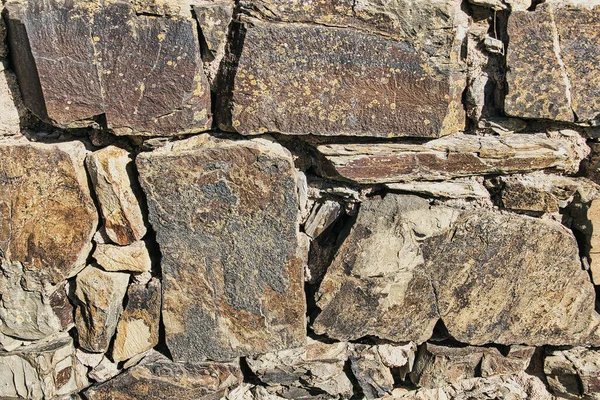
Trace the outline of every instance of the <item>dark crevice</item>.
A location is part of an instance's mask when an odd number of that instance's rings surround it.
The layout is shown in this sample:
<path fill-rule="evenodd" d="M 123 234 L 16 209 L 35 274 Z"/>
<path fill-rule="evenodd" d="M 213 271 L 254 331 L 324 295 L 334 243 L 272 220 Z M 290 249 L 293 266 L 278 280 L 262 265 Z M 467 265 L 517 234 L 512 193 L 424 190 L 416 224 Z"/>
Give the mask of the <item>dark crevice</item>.
<path fill-rule="evenodd" d="M 260 379 L 252 370 L 248 364 L 245 357 L 241 357 L 239 360 L 240 366 L 241 371 L 243 375 L 243 382 L 254 385 L 264 386 L 265 385 Z"/>

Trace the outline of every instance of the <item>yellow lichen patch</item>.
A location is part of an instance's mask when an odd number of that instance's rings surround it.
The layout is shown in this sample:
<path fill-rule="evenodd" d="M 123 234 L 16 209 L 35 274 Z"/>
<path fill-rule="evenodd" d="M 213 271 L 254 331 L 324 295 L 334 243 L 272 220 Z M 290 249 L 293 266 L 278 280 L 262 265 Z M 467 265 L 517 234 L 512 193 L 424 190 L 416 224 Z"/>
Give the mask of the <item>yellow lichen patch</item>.
<path fill-rule="evenodd" d="M 165 33 L 161 33 L 157 35 L 157 37 L 159 40 L 160 41 L 164 40 L 166 36 Z"/>
<path fill-rule="evenodd" d="M 203 110 L 195 112 L 193 117 L 195 121 L 202 121 L 202 120 L 206 119 L 207 115 L 207 111 L 208 110 L 204 109 Z"/>

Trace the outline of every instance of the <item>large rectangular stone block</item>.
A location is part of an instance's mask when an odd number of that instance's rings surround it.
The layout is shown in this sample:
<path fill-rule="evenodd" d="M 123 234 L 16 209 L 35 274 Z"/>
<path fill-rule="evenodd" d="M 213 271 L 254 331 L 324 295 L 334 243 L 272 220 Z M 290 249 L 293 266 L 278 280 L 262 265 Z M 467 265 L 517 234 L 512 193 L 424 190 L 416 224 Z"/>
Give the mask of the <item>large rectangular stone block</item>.
<path fill-rule="evenodd" d="M 207 80 L 203 73 L 197 30 L 194 19 L 174 15 L 158 17 L 137 12 L 131 2 L 115 1 L 103 3 L 80 0 L 65 2 L 54 0 L 11 1 L 8 5 L 9 37 L 16 73 L 26 106 L 43 120 L 63 126 L 70 126 L 103 114 L 107 125 L 117 134 L 156 135 L 170 135 L 207 130 L 211 127 L 210 94 Z"/>
<path fill-rule="evenodd" d="M 150 222 L 155 230 L 162 255 L 163 297 L 162 311 L 167 344 L 175 360 L 183 361 L 220 360 L 300 346 L 305 342 L 305 301 L 301 258 L 298 253 L 298 202 L 295 184 L 296 180 L 291 155 L 281 146 L 266 140 L 240 141 L 217 140 L 208 136 L 198 136 L 160 150 L 139 155 L 137 161 L 142 186 L 148 198 Z"/>
<path fill-rule="evenodd" d="M 467 26 L 460 9 L 459 1 L 443 1 L 436 5 L 435 12 L 414 13 L 419 17 L 401 18 L 409 1 L 404 1 L 379 13 L 371 14 L 376 7 L 365 9 L 363 17 L 352 17 L 354 7 L 343 2 L 335 5 L 330 1 L 312 3 L 304 8 L 294 2 L 268 1 L 245 1 L 244 8 L 252 17 L 243 17 L 237 28 L 239 32 L 230 46 L 218 95 L 217 118 L 221 129 L 252 135 L 267 132 L 299 134 L 393 137 L 405 136 L 437 137 L 464 129 L 464 113 L 461 98 L 465 83 L 464 66 L 461 61 L 460 48 Z M 313 15 L 317 24 L 297 23 L 310 21 L 308 14 Z"/>

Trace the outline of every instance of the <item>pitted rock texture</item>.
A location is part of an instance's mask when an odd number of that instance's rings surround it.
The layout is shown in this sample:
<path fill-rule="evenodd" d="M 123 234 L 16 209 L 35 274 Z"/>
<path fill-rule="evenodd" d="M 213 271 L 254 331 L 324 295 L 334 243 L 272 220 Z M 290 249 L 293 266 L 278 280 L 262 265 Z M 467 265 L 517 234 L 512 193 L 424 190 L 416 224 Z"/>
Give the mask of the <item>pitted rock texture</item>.
<path fill-rule="evenodd" d="M 600 340 L 600 317 L 594 309 L 595 295 L 594 288 L 587 273 L 582 270 L 576 241 L 572 233 L 557 222 L 515 215 L 482 211 L 463 214 L 448 233 L 431 239 L 423 250 L 427 261 L 426 267 L 437 296 L 437 308 L 451 336 L 464 343 L 482 345 L 487 343 L 541 345 L 597 345 Z"/>
<path fill-rule="evenodd" d="M 509 91 L 506 101 L 506 112 L 510 115 L 529 118 L 544 118 L 562 121 L 590 121 L 597 120 L 600 113 L 600 74 L 597 70 L 596 66 L 600 60 L 599 34 L 597 28 L 600 23 L 600 5 L 592 2 L 577 4 L 559 1 L 555 1 L 540 5 L 535 11 L 525 11 L 513 12 L 509 20 L 508 31 L 510 38 L 507 61 L 509 66 L 507 77 Z"/>
<path fill-rule="evenodd" d="M 225 63 L 219 95 L 217 118 L 221 129 L 249 135 L 271 132 L 290 134 L 340 135 L 386 137 L 410 136 L 423 137 L 438 137 L 464 129 L 464 111 L 461 104 L 462 89 L 465 78 L 460 61 L 460 40 L 455 37 L 467 30 L 460 18 L 453 16 L 461 12 L 457 1 L 440 2 L 441 13 L 424 13 L 416 17 L 422 25 L 439 29 L 433 36 L 440 41 L 435 43 L 421 43 L 422 37 L 414 32 L 397 40 L 377 33 L 377 28 L 364 30 L 293 23 L 285 24 L 244 17 L 239 24 L 237 43 L 244 43 L 241 47 L 231 44 Z M 245 6 L 259 10 L 255 15 L 273 20 L 304 21 L 309 14 L 319 15 L 342 26 L 346 25 L 343 21 L 352 14 L 351 5 L 341 1 L 339 11 L 333 1 L 328 1 L 302 6 L 296 2 L 246 1 Z M 388 23 L 388 29 L 395 29 L 394 24 Z M 433 50 L 436 56 L 424 54 Z"/>
<path fill-rule="evenodd" d="M 242 380 L 241 372 L 238 365 L 233 363 L 176 363 L 157 352 L 151 351 L 138 365 L 131 368 L 114 379 L 93 387 L 85 392 L 86 398 L 90 400 L 125 400 L 132 399 L 149 400 L 158 398 L 168 400 L 190 399 L 207 400 L 218 400 L 227 394 L 230 388 L 237 386 Z"/>
<path fill-rule="evenodd" d="M 176 15 L 160 18 L 137 13 L 132 4 L 126 1 L 92 2 L 81 0 L 66 3 L 55 0 L 31 1 L 24 2 L 12 1 L 7 4 L 10 42 L 18 80 L 25 105 L 41 119 L 62 126 L 78 126 L 85 120 L 97 118 L 117 135 L 170 135 L 208 130 L 211 124 L 209 86 L 203 71 L 195 20 Z"/>
<path fill-rule="evenodd" d="M 240 356 L 300 346 L 305 340 L 305 307 L 301 258 L 298 254 L 298 201 L 295 184 L 296 179 L 290 154 L 281 146 L 265 139 L 250 141 L 219 140 L 206 136 L 199 136 L 163 149 L 138 155 L 137 162 L 141 182 L 148 201 L 150 222 L 155 230 L 162 254 L 163 302 L 163 316 L 167 345 L 176 361 L 225 360 Z"/>
<path fill-rule="evenodd" d="M 85 265 L 86 259 L 92 247 L 91 240 L 98 222 L 97 212 L 90 194 L 84 164 L 86 153 L 84 145 L 80 142 L 69 142 L 57 144 L 32 143 L 22 139 L 8 139 L 0 142 L 0 212 L 0 256 L 5 260 L 18 261 L 23 264 L 25 274 L 38 283 L 56 285 L 80 271 Z"/>

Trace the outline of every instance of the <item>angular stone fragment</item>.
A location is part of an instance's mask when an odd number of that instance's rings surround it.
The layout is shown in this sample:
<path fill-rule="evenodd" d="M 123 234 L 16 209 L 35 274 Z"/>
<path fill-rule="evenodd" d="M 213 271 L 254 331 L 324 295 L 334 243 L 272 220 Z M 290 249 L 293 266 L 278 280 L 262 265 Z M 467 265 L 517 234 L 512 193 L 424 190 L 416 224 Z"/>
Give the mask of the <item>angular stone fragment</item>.
<path fill-rule="evenodd" d="M 383 362 L 378 352 L 376 347 L 363 345 L 353 345 L 353 353 L 350 357 L 352 373 L 357 380 L 361 388 L 366 399 L 377 399 L 392 391 L 394 384 L 394 380 L 390 370 Z"/>
<path fill-rule="evenodd" d="M 506 112 L 511 115 L 532 118 L 545 118 L 566 121 L 588 121 L 597 120 L 600 113 L 600 74 L 595 66 L 600 62 L 600 49 L 598 27 L 600 23 L 600 4 L 592 2 L 583 2 L 575 5 L 571 2 L 563 1 L 554 1 L 547 4 L 542 4 L 533 11 L 513 12 L 509 20 L 508 31 L 510 42 L 508 50 L 508 71 L 507 78 L 509 93 L 506 99 Z"/>
<path fill-rule="evenodd" d="M 0 269 L 0 333 L 25 340 L 38 340 L 67 329 L 73 322 L 73 309 L 67 298 L 64 286 L 58 288 L 51 294 L 36 290 L 24 288 L 21 283 L 25 280 L 22 265 L 17 262 L 2 262 Z"/>
<path fill-rule="evenodd" d="M 171 135 L 202 131 L 211 127 L 209 86 L 203 73 L 196 24 L 192 19 L 174 15 L 159 17 L 136 12 L 133 3 L 124 1 L 93 3 L 82 0 L 67 2 L 30 0 L 25 2 L 12 1 L 7 4 L 10 42 L 17 76 L 25 105 L 43 120 L 63 126 L 73 126 L 97 116 L 104 116 L 107 126 L 117 135 Z"/>
<path fill-rule="evenodd" d="M 548 137 L 543 134 L 512 134 L 501 137 L 457 134 L 422 144 L 343 144 L 321 145 L 316 148 L 323 157 L 325 163 L 322 167 L 321 174 L 333 179 L 350 181 L 363 184 L 391 182 L 403 182 L 415 180 L 439 180 L 478 175 L 524 172 L 550 168 L 576 173 L 580 162 L 590 150 L 581 138 Z"/>
<path fill-rule="evenodd" d="M 506 356 L 500 353 L 497 349 L 493 348 L 485 349 L 480 367 L 482 377 L 488 377 L 498 375 L 515 374 L 519 372 L 524 371 L 528 368 L 535 351 L 535 347 L 519 346 L 511 346 Z"/>
<path fill-rule="evenodd" d="M 214 1 L 200 1 L 193 5 L 194 14 L 200 28 L 201 34 L 201 42 L 202 58 L 204 62 L 204 70 L 214 91 L 216 88 L 215 82 L 221 61 L 224 57 L 229 27 L 233 14 L 235 4 L 234 0 L 218 0 Z"/>
<path fill-rule="evenodd" d="M 84 165 L 86 150 L 81 142 L 69 142 L 57 144 L 32 143 L 25 140 L 8 139 L 0 142 L 0 255 L 3 259 L 21 262 L 27 275 L 39 282 L 55 285 L 74 275 L 82 268 L 91 249 L 91 239 L 96 229 L 97 221 L 97 212 L 89 191 Z"/>
<path fill-rule="evenodd" d="M 295 388 L 303 388 L 307 390 L 321 390 L 331 397 L 337 396 L 350 397 L 353 393 L 353 387 L 352 383 L 344 371 L 344 366 L 348 356 L 348 345 L 344 342 L 328 344 L 316 341 L 309 338 L 305 347 L 280 351 L 246 359 L 249 366 L 262 382 L 275 387 L 279 386 L 279 390 L 275 389 L 276 393 L 286 394 Z"/>
<path fill-rule="evenodd" d="M 6 70 L 4 63 L 0 61 L 0 136 L 16 135 L 20 133 L 20 125 L 21 107 L 19 90 L 16 84 L 16 79 L 13 73 Z M 3 46 L 4 45 L 0 45 L 0 53 Z M 4 25 L 1 21 L 0 24 Z"/>
<path fill-rule="evenodd" d="M 146 234 L 146 229 L 138 195 L 134 191 L 137 185 L 133 170 L 134 165 L 129 153 L 125 150 L 114 146 L 109 146 L 93 153 L 88 156 L 86 162 L 102 212 L 105 232 L 112 241 L 120 245 L 126 245 L 142 238 Z"/>
<path fill-rule="evenodd" d="M 584 178 L 574 178 L 538 172 L 524 175 L 500 176 L 495 179 L 500 201 L 505 208 L 522 211 L 551 212 L 557 212 L 561 209 L 566 207 L 577 198 L 578 201 L 588 202 L 593 198 L 600 195 L 600 186 Z"/>
<path fill-rule="evenodd" d="M 464 111 L 460 100 L 465 78 L 460 59 L 460 42 L 466 28 L 466 21 L 457 1 L 441 1 L 442 7 L 447 14 L 428 12 L 421 14 L 423 21 L 403 21 L 401 16 L 396 20 L 411 32 L 396 40 L 374 31 L 309 24 L 283 24 L 244 17 L 239 24 L 239 36 L 230 47 L 218 93 L 217 117 L 220 129 L 251 135 L 267 132 L 298 134 L 392 137 L 404 136 L 437 137 L 464 129 Z M 255 3 L 277 3 L 284 10 L 281 15 L 288 21 L 305 20 L 305 12 L 299 3 L 276 0 Z M 306 10 L 315 7 L 317 16 L 325 8 L 334 8 L 334 2 L 326 1 L 307 6 Z M 341 2 L 350 14 L 356 10 L 347 3 Z M 279 11 L 266 4 L 266 13 Z M 425 35 L 434 40 L 421 41 Z M 410 7 L 418 7 L 418 3 L 410 2 Z M 398 31 L 397 27 L 389 26 L 390 30 Z M 243 46 L 234 45 L 243 42 Z"/>
<path fill-rule="evenodd" d="M 432 388 L 436 388 L 459 382 L 459 381 L 476 377 L 476 370 L 482 359 L 483 353 L 482 348 L 470 347 L 452 347 L 437 345 L 430 343 L 425 343 L 420 348 L 416 360 L 414 369 L 409 375 L 412 382 L 421 387 Z"/>
<path fill-rule="evenodd" d="M 90 400 L 123 400 L 132 399 L 149 400 L 153 399 L 176 400 L 184 399 L 211 400 L 219 399 L 226 395 L 230 389 L 238 385 L 242 379 L 242 375 L 238 363 L 220 363 L 208 362 L 196 364 L 172 362 L 160 353 L 153 351 L 138 364 L 112 379 L 104 383 L 92 387 L 85 392 L 86 398 Z"/>
<path fill-rule="evenodd" d="M 116 272 L 107 272 L 89 265 L 82 272 L 77 275 L 75 292 L 78 302 L 76 310 L 76 324 L 80 347 L 90 352 L 106 352 L 116 328 L 119 317 L 122 311 L 122 304 L 129 280 L 129 274 Z"/>
<path fill-rule="evenodd" d="M 33 345 L 8 353 L 0 351 L 0 398 L 23 398 L 35 400 L 49 399 L 80 391 L 87 383 L 84 377 L 77 375 L 77 362 L 74 356 L 75 349 L 71 337 L 66 335 L 51 341 Z"/>
<path fill-rule="evenodd" d="M 258 354 L 303 345 L 305 340 L 305 311 L 302 258 L 298 255 L 298 204 L 295 173 L 291 156 L 283 147 L 269 140 L 236 141 L 216 139 L 205 134 L 151 152 L 139 154 L 137 161 L 142 186 L 148 199 L 150 221 L 155 229 L 162 254 L 163 316 L 167 344 L 174 359 L 183 361 L 226 360 L 242 355 Z"/>
<path fill-rule="evenodd" d="M 598 399 L 600 394 L 600 351 L 596 350 L 581 348 L 574 348 L 567 350 L 558 350 L 550 351 L 545 359 L 544 366 L 544 371 L 547 375 L 548 382 L 551 389 L 556 395 L 562 398 L 575 398 Z"/>
<path fill-rule="evenodd" d="M 112 357 L 113 361 L 117 362 L 129 359 L 152 348 L 158 343 L 159 337 L 160 305 L 161 307 L 160 288 L 160 280 L 154 279 L 146 285 L 130 285 L 127 294 L 127 304 L 118 322 L 115 339 L 112 350 Z"/>
<path fill-rule="evenodd" d="M 473 199 L 482 198 L 489 198 L 490 194 L 482 183 L 474 179 L 469 180 L 460 180 L 445 182 L 417 182 L 395 183 L 390 183 L 386 185 L 389 189 L 405 192 L 419 193 L 434 197 L 451 198 L 469 198 Z"/>
<path fill-rule="evenodd" d="M 108 244 L 98 244 L 93 255 L 97 262 L 104 270 L 112 272 L 125 271 L 141 273 L 150 271 L 152 263 L 145 241 L 138 241 L 126 246 L 119 246 Z"/>
<path fill-rule="evenodd" d="M 411 342 L 405 345 L 398 345 L 386 344 L 377 346 L 377 350 L 384 365 L 390 368 L 398 368 L 399 370 L 401 380 L 405 379 L 406 374 L 412 370 L 415 358 L 417 347 L 415 343 Z"/>
<path fill-rule="evenodd" d="M 318 236 L 334 222 L 340 215 L 342 211 L 341 205 L 338 202 L 327 200 L 322 203 L 315 204 L 305 224 L 304 229 L 305 233 L 312 238 L 316 238 Z"/>
<path fill-rule="evenodd" d="M 435 294 L 422 265 L 424 261 L 419 241 L 447 229 L 458 216 L 458 212 L 448 207 L 430 206 L 427 200 L 415 196 L 387 194 L 385 198 L 369 199 L 361 204 L 356 222 L 338 251 L 321 284 L 317 296 L 317 305 L 322 310 L 311 327 L 318 333 L 341 340 L 352 340 L 371 335 L 398 342 L 411 340 L 420 343 L 428 340 L 438 319 Z"/>
<path fill-rule="evenodd" d="M 427 263 L 425 268 L 437 295 L 437 307 L 450 335 L 460 342 L 478 345 L 487 343 L 541 345 L 600 345 L 600 317 L 594 310 L 595 292 L 588 275 L 581 267 L 576 240 L 571 232 L 555 221 L 538 219 L 512 214 L 500 214 L 489 210 L 463 214 L 449 232 L 429 240 L 423 249 Z"/>
<path fill-rule="evenodd" d="M 110 360 L 105 356 L 103 356 L 100 362 L 95 366 L 93 368 L 88 375 L 92 379 L 97 382 L 104 382 L 114 377 L 120 373 L 120 369 L 118 367 L 116 363 Z"/>
<path fill-rule="evenodd" d="M 445 400 L 449 399 L 458 400 L 487 399 L 524 399 L 547 400 L 554 400 L 554 397 L 547 391 L 546 386 L 540 378 L 522 372 L 516 375 L 509 375 L 497 376 L 486 378 L 474 378 L 460 381 L 454 384 L 445 386 L 440 388 L 427 388 L 395 394 L 385 397 L 381 400 Z"/>

